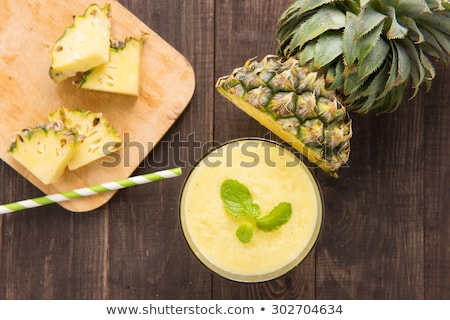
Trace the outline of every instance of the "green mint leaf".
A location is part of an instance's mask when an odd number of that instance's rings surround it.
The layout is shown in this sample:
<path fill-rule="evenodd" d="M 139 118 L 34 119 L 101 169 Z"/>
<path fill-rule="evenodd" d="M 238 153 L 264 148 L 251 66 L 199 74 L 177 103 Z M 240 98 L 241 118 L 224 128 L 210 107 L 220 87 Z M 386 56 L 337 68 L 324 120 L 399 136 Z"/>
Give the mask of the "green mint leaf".
<path fill-rule="evenodd" d="M 248 243 L 252 240 L 253 236 L 253 226 L 249 223 L 244 223 L 240 225 L 236 231 L 236 235 L 239 240 L 243 243 Z"/>
<path fill-rule="evenodd" d="M 233 179 L 227 179 L 222 183 L 220 191 L 222 201 L 225 208 L 230 214 L 236 217 L 258 217 L 260 214 L 260 207 L 254 203 L 247 187 L 238 181 Z"/>
<path fill-rule="evenodd" d="M 262 217 L 257 219 L 256 225 L 258 229 L 267 232 L 272 231 L 277 229 L 289 221 L 292 213 L 292 208 L 290 203 L 286 202 L 281 202 L 268 214 Z"/>

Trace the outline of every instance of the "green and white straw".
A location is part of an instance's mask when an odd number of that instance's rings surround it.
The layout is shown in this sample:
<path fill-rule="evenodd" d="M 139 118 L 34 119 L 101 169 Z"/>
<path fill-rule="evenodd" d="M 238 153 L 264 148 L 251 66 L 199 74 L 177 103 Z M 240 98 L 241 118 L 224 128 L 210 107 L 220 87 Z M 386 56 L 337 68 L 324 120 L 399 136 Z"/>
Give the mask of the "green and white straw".
<path fill-rule="evenodd" d="M 3 214 L 46 205 L 66 201 L 72 199 L 89 196 L 108 191 L 116 190 L 144 184 L 169 178 L 180 176 L 182 172 L 181 168 L 174 168 L 170 169 L 164 170 L 146 174 L 135 176 L 120 180 L 108 182 L 92 186 L 76 189 L 69 191 L 20 201 L 14 202 L 8 204 L 0 205 L 0 214 Z"/>

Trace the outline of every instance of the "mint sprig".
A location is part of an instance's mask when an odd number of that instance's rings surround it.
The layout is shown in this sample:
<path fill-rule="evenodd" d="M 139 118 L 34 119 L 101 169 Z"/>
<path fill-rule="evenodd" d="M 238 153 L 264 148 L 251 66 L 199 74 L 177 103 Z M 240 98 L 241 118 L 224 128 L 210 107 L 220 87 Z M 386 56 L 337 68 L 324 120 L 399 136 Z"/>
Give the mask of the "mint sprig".
<path fill-rule="evenodd" d="M 236 231 L 236 235 L 239 240 L 244 243 L 248 243 L 252 240 L 253 236 L 253 228 L 252 224 L 248 223 L 242 223 L 238 228 Z"/>
<path fill-rule="evenodd" d="M 222 201 L 225 208 L 230 214 L 236 217 L 258 217 L 260 214 L 260 208 L 257 204 L 253 203 L 251 195 L 247 187 L 238 181 L 233 179 L 228 179 L 223 182 L 220 189 Z"/>
<path fill-rule="evenodd" d="M 270 213 L 264 216 L 257 219 L 256 224 L 257 228 L 263 231 L 268 232 L 273 231 L 279 229 L 283 225 L 288 222 L 292 214 L 292 207 L 290 203 L 286 202 L 282 202 L 276 206 Z"/>
<path fill-rule="evenodd" d="M 260 231 L 268 232 L 276 230 L 288 222 L 292 214 L 292 207 L 290 203 L 286 202 L 282 202 L 275 206 L 269 214 L 260 217 L 261 211 L 259 205 L 253 202 L 253 200 L 249 190 L 245 185 L 234 179 L 227 179 L 222 184 L 220 190 L 221 197 L 225 210 L 231 215 L 237 218 L 246 218 L 247 222 L 241 224 L 236 231 L 236 235 L 239 240 L 244 243 L 249 243 L 253 237 L 254 223 Z M 249 219 L 253 224 L 248 222 Z"/>

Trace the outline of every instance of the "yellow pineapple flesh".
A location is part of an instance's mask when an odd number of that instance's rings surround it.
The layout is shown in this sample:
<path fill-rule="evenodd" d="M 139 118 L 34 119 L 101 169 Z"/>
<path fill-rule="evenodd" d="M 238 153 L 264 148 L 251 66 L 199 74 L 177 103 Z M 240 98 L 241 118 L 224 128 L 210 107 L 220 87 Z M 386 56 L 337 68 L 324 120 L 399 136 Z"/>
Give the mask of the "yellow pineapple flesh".
<path fill-rule="evenodd" d="M 128 95 L 139 96 L 140 69 L 143 38 L 138 39 L 130 37 L 123 41 L 118 41 L 112 42 L 110 49 L 110 60 L 105 63 L 86 72 L 79 81 L 75 82 L 80 88 Z"/>
<path fill-rule="evenodd" d="M 52 63 L 49 72 L 50 77 L 57 83 L 73 76 L 80 72 L 84 72 L 92 68 L 102 64 L 109 60 L 110 35 L 110 7 L 107 3 L 103 8 L 96 4 L 91 4 L 85 11 L 84 15 L 75 17 L 72 25 L 66 28 L 62 36 L 56 41 L 51 50 Z"/>
<path fill-rule="evenodd" d="M 63 173 L 68 163 L 72 158 L 75 152 L 77 143 L 76 133 L 57 126 L 49 126 L 43 125 L 37 127 L 26 129 L 17 134 L 8 151 L 11 156 L 37 178 L 45 185 L 53 183 L 57 181 Z"/>
<path fill-rule="evenodd" d="M 76 131 L 80 137 L 80 142 L 77 146 L 73 157 L 68 163 L 69 170 L 75 170 L 105 156 L 120 149 L 122 145 L 122 141 L 115 129 L 109 123 L 101 113 L 79 110 L 74 110 L 62 107 L 49 115 L 49 119 L 53 124 L 66 127 Z"/>

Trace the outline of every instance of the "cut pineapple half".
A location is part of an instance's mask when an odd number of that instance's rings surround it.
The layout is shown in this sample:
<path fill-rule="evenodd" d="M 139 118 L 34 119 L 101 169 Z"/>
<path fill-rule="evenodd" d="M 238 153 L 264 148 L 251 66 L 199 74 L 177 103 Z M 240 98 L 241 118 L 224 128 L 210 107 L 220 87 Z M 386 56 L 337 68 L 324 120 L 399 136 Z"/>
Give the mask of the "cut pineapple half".
<path fill-rule="evenodd" d="M 63 173 L 68 163 L 72 158 L 75 153 L 77 142 L 77 136 L 75 132 L 56 126 L 51 126 L 44 125 L 33 128 L 25 129 L 17 134 L 8 151 L 11 156 L 16 160 L 44 184 L 50 184 L 56 182 Z"/>
<path fill-rule="evenodd" d="M 82 78 L 74 83 L 81 88 L 86 89 L 138 96 L 139 94 L 140 69 L 143 38 L 135 38 L 131 37 L 123 41 L 112 41 L 110 49 L 110 60 L 105 63 L 86 72 Z"/>
<path fill-rule="evenodd" d="M 69 170 L 75 170 L 105 156 L 120 149 L 122 145 L 122 141 L 115 129 L 109 123 L 101 113 L 96 113 L 88 111 L 76 110 L 72 110 L 61 106 L 56 112 L 49 114 L 49 118 L 52 123 L 76 130 L 80 136 L 80 143 L 77 145 L 75 154 L 68 164 Z"/>
<path fill-rule="evenodd" d="M 84 72 L 92 68 L 102 64 L 109 60 L 110 35 L 110 5 L 106 4 L 103 8 L 96 4 L 93 4 L 87 7 L 83 16 L 75 16 L 72 25 L 66 28 L 64 33 L 56 42 L 51 50 L 52 63 L 49 72 L 50 76 L 55 82 L 59 82 L 74 76 L 80 72 Z"/>
<path fill-rule="evenodd" d="M 324 75 L 301 66 L 296 58 L 284 59 L 270 54 L 259 61 L 251 58 L 241 67 L 235 69 L 230 75 L 219 78 L 216 84 L 216 88 L 221 95 L 303 154 L 308 159 L 333 177 L 338 177 L 337 170 L 348 162 L 350 150 L 350 139 L 352 135 L 351 120 L 344 106 L 338 102 L 335 92 L 326 88 Z"/>

